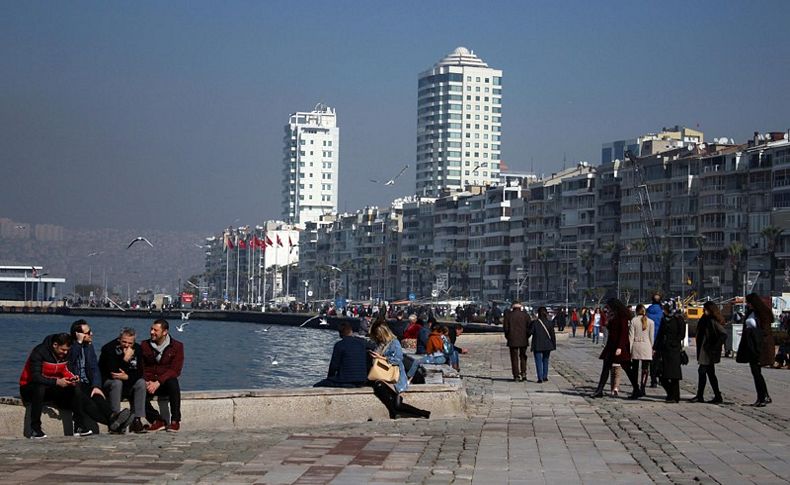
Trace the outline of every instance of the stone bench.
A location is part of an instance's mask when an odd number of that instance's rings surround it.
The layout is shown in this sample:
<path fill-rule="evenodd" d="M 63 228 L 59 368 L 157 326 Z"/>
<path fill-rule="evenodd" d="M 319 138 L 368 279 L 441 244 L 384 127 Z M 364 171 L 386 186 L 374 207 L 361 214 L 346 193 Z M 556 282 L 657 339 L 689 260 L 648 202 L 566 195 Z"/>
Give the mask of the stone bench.
<path fill-rule="evenodd" d="M 343 388 L 309 388 L 254 390 L 195 391 L 182 392 L 182 430 L 217 430 L 246 429 L 314 425 L 327 425 L 370 421 L 389 420 L 387 409 L 375 396 L 370 387 L 349 389 Z M 463 385 L 449 384 L 412 385 L 404 395 L 404 401 L 417 407 L 431 412 L 433 417 L 444 418 L 464 416 L 466 404 L 466 393 Z M 29 428 L 29 406 L 24 406 L 19 398 L 0 397 L 0 437 L 22 437 Z M 42 428 L 51 436 L 58 436 L 62 430 L 63 434 L 72 434 L 71 412 L 46 405 L 42 416 Z M 167 398 L 159 398 L 158 405 L 166 415 Z"/>

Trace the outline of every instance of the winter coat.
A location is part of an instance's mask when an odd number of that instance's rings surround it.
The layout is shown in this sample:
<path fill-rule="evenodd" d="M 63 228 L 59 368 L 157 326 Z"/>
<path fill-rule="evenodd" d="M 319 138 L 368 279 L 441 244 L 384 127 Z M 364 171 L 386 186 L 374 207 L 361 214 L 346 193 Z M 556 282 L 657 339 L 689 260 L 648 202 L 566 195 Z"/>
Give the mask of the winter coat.
<path fill-rule="evenodd" d="M 743 329 L 741 339 L 742 341 L 737 351 L 738 355 L 737 358 L 738 362 L 748 362 L 765 366 L 773 364 L 775 355 L 775 347 L 772 332 L 769 325 L 762 325 L 758 320 L 756 314 L 750 313 L 746 318 L 743 324 Z"/>
<path fill-rule="evenodd" d="M 651 319 L 647 318 L 647 328 L 643 330 L 642 316 L 636 316 L 629 322 L 629 341 L 632 360 L 652 360 L 654 328 L 654 323 Z"/>
<path fill-rule="evenodd" d="M 69 368 L 72 373 L 79 376 L 79 364 L 80 352 L 84 357 L 84 362 L 85 372 L 87 379 L 87 384 L 93 387 L 101 388 L 103 383 L 99 369 L 97 356 L 93 344 L 80 344 L 75 341 L 71 347 L 67 357 L 69 364 Z"/>
<path fill-rule="evenodd" d="M 654 343 L 654 348 L 660 355 L 662 363 L 662 377 L 669 379 L 682 379 L 681 359 L 680 355 L 682 350 L 682 342 L 685 337 L 686 323 L 680 315 L 664 316 L 657 337 Z"/>
<path fill-rule="evenodd" d="M 627 363 L 631 361 L 628 327 L 628 320 L 624 318 L 620 319 L 615 318 L 611 320 L 607 321 L 608 334 L 608 338 L 603 350 L 599 357 L 601 359 L 610 361 L 614 363 Z M 617 349 L 622 351 L 617 356 Z"/>
<path fill-rule="evenodd" d="M 61 361 L 57 359 L 52 350 L 52 340 L 55 336 L 55 334 L 46 337 L 43 342 L 35 347 L 31 352 L 25 364 L 19 380 L 19 385 L 24 386 L 32 383 L 54 387 L 58 378 L 64 378 L 69 379 L 75 377 L 68 368 L 68 361 L 65 359 Z"/>
<path fill-rule="evenodd" d="M 134 354 L 130 361 L 126 362 L 123 357 L 123 352 L 117 338 L 104 345 L 101 349 L 99 360 L 99 369 L 101 373 L 103 381 L 109 380 L 113 379 L 111 373 L 123 370 L 128 376 L 128 380 L 123 381 L 124 387 L 132 386 L 139 379 L 143 377 L 143 370 L 142 349 L 140 345 L 136 343 L 133 345 Z"/>
<path fill-rule="evenodd" d="M 657 303 L 653 303 L 646 308 L 646 314 L 649 319 L 653 320 L 654 324 L 654 330 L 653 341 L 655 342 L 664 314 L 661 305 Z"/>
<path fill-rule="evenodd" d="M 556 350 L 556 338 L 553 323 L 546 320 L 542 321 L 539 318 L 532 323 L 532 352 L 544 352 Z"/>
<path fill-rule="evenodd" d="M 150 344 L 150 339 L 143 341 L 141 345 L 143 360 L 143 365 L 144 379 L 147 381 L 157 381 L 161 384 L 170 379 L 179 377 L 183 368 L 184 356 L 184 349 L 182 343 L 170 337 L 171 341 L 169 345 L 163 351 L 159 362 L 156 361 L 156 352 Z"/>
<path fill-rule="evenodd" d="M 516 348 L 529 346 L 529 340 L 533 330 L 532 323 L 526 313 L 520 309 L 514 309 L 506 313 L 504 318 L 503 329 L 507 342 L 508 347 Z"/>
<path fill-rule="evenodd" d="M 703 315 L 700 319 L 697 326 L 695 339 L 697 360 L 700 365 L 710 365 L 719 363 L 723 346 L 727 339 L 727 335 L 722 325 L 707 315 Z"/>

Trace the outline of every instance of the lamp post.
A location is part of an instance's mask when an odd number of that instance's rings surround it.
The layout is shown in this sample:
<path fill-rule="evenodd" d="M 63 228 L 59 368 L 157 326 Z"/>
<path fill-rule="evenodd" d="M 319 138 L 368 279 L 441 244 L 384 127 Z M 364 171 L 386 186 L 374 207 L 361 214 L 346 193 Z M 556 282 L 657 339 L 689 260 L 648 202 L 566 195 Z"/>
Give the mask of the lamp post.
<path fill-rule="evenodd" d="M 522 286 L 528 277 L 528 273 L 524 274 L 525 268 L 521 267 L 516 268 L 516 269 L 518 276 L 520 279 L 518 283 L 517 288 L 516 300 L 520 300 L 520 291 Z M 523 278 L 521 278 L 521 277 L 523 273 Z"/>
<path fill-rule="evenodd" d="M 309 283 L 310 281 L 306 279 L 304 281 L 303 279 L 304 287 L 304 300 L 305 306 L 307 303 L 307 295 Z"/>
<path fill-rule="evenodd" d="M 560 246 L 565 248 L 565 267 L 566 265 L 565 284 L 566 288 L 565 309 L 566 314 L 568 314 L 569 302 L 569 291 L 570 287 L 569 282 L 569 248 L 573 247 L 578 249 L 578 243 L 567 243 L 559 242 Z"/>

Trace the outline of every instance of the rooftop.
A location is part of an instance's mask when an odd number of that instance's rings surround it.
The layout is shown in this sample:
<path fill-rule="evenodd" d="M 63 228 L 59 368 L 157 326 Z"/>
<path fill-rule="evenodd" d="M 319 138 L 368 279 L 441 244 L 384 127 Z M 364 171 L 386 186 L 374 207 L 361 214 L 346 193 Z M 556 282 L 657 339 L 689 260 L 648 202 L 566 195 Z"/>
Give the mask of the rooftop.
<path fill-rule="evenodd" d="M 474 54 L 474 52 L 464 47 L 459 46 L 452 52 L 446 56 L 435 65 L 435 67 L 456 65 L 459 66 L 488 67 L 486 63 Z"/>

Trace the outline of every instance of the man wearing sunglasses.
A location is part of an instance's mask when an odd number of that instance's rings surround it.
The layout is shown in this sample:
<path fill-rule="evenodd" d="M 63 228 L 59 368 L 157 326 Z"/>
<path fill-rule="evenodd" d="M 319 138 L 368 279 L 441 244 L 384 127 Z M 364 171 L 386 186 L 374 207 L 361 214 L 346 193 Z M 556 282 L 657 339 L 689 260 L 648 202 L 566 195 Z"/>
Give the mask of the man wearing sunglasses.
<path fill-rule="evenodd" d="M 95 350 L 92 343 L 93 334 L 87 321 L 81 319 L 74 322 L 71 327 L 70 331 L 73 342 L 68 354 L 69 370 L 78 377 L 76 389 L 78 404 L 84 413 L 97 422 L 108 425 L 111 432 L 118 433 L 123 433 L 132 420 L 131 412 L 127 408 L 118 412 L 113 411 L 102 390 L 102 382 Z M 83 422 L 83 413 L 75 413 L 74 422 L 74 436 L 89 436 L 93 431 L 87 427 L 87 423 Z"/>

